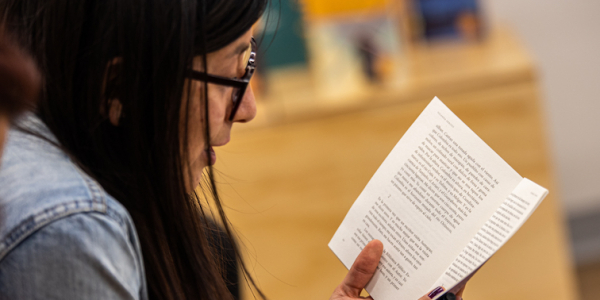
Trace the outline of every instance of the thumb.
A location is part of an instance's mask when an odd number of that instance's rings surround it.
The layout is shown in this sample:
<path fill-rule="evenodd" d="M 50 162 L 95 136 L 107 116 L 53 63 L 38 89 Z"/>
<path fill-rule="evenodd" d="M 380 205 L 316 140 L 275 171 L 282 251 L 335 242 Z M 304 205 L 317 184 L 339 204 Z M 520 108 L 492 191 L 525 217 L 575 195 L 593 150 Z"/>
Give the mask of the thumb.
<path fill-rule="evenodd" d="M 339 288 L 345 296 L 354 297 L 359 297 L 362 290 L 374 275 L 383 251 L 383 245 L 381 241 L 377 240 L 373 240 L 368 243 L 360 253 L 341 284 Z"/>

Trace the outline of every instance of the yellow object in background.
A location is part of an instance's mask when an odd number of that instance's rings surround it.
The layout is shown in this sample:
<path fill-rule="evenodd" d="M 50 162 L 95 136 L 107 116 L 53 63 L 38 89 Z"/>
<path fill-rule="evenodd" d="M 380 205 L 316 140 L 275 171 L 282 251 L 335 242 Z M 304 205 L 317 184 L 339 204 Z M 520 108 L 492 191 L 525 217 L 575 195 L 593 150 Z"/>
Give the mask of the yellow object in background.
<path fill-rule="evenodd" d="M 389 0 L 325 0 L 327 1 L 319 0 L 303 0 L 303 5 L 304 3 L 306 17 L 311 18 L 331 17 L 332 16 L 351 13 L 356 13 L 380 11 L 384 11 Z"/>

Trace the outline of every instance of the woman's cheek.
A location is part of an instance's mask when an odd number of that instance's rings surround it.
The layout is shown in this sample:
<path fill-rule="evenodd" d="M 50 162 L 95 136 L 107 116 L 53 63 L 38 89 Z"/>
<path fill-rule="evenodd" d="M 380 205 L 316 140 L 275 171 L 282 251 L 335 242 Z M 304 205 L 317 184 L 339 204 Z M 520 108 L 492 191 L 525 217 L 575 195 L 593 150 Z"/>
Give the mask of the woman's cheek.
<path fill-rule="evenodd" d="M 231 101 L 231 91 L 230 87 L 225 89 L 220 89 L 220 93 L 219 93 L 213 97 L 208 96 L 211 100 L 209 103 L 209 120 L 211 125 L 218 125 L 226 120 L 226 116 L 229 105 L 228 105 Z"/>

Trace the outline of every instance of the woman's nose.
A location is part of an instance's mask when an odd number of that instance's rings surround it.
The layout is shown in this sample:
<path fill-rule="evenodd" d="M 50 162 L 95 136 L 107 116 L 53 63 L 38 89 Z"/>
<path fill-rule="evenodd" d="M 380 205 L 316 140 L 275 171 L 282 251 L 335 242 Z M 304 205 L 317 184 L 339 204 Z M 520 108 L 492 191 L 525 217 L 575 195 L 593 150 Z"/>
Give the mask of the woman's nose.
<path fill-rule="evenodd" d="M 248 87 L 243 97 L 242 97 L 240 105 L 233 119 L 233 122 L 239 122 L 243 123 L 251 121 L 256 115 L 257 111 L 255 99 L 252 89 L 249 85 Z"/>

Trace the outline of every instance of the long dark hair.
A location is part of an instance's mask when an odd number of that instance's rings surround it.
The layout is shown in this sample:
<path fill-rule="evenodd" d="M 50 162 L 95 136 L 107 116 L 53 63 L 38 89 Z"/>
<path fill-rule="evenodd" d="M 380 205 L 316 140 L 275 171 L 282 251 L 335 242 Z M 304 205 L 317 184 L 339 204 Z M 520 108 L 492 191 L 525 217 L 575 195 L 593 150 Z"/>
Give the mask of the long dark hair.
<path fill-rule="evenodd" d="M 201 198 L 190 195 L 186 191 L 187 149 L 187 132 L 181 132 L 181 123 L 187 125 L 187 114 L 179 115 L 183 100 L 186 72 L 191 66 L 193 57 L 220 49 L 240 37 L 262 14 L 268 0 L 75 0 L 3 0 L 0 4 L 1 19 L 20 39 L 34 56 L 41 71 L 43 83 L 37 113 L 58 139 L 61 145 L 84 170 L 98 181 L 106 191 L 122 203 L 133 217 L 142 247 L 150 299 L 226 299 L 230 298 L 207 231 L 208 207 Z M 225 231 L 232 236 L 217 194 L 210 166 L 207 171 L 208 184 L 203 193 L 212 196 Z M 118 99 L 123 106 L 119 126 L 111 125 L 107 115 L 110 99 Z M 205 129 L 208 133 L 208 102 L 205 97 Z M 253 285 L 252 280 L 237 253 L 243 272 Z"/>
<path fill-rule="evenodd" d="M 12 36 L 0 25 L 0 118 L 5 118 L 9 120 L 15 118 L 18 114 L 35 106 L 35 102 L 39 91 L 40 80 L 40 76 L 34 63 L 30 56 L 23 52 L 13 40 Z M 5 133 L 0 131 L 0 156 L 2 151 L 3 140 Z"/>

